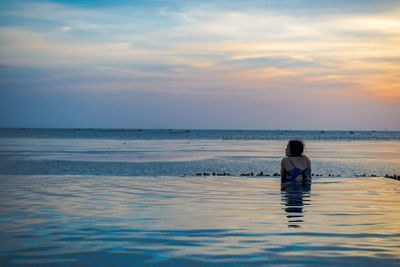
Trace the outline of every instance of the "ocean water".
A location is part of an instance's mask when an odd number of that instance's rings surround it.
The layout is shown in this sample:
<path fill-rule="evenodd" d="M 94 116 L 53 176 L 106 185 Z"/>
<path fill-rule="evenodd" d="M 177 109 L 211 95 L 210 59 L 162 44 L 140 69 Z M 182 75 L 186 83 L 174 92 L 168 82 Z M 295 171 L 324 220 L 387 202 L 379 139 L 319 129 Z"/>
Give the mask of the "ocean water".
<path fill-rule="evenodd" d="M 314 173 L 323 176 L 342 176 L 350 177 L 395 174 L 400 173 L 400 132 L 359 132 L 335 131 L 328 132 L 312 131 L 234 131 L 192 130 L 188 132 L 180 130 L 97 130 L 4 129 L 0 131 L 0 174 L 15 175 L 105 175 L 128 176 L 189 176 L 201 173 L 227 173 L 236 176 L 262 173 L 272 175 L 280 171 L 280 162 L 289 139 L 300 138 L 306 142 L 306 153 L 312 160 Z"/>
<path fill-rule="evenodd" d="M 68 266 L 85 265 L 200 265 L 301 265 L 329 265 L 366 266 L 372 264 L 400 266 L 400 181 L 381 177 L 386 174 L 400 174 L 400 132 L 240 131 L 131 130 L 104 130 L 0 129 L 0 264 L 4 267 L 23 264 Z M 312 159 L 314 176 L 311 187 L 300 190 L 281 189 L 279 177 L 272 175 L 278 171 L 287 141 L 292 138 L 302 138 L 306 144 L 306 154 Z M 264 176 L 255 176 L 262 171 Z"/>

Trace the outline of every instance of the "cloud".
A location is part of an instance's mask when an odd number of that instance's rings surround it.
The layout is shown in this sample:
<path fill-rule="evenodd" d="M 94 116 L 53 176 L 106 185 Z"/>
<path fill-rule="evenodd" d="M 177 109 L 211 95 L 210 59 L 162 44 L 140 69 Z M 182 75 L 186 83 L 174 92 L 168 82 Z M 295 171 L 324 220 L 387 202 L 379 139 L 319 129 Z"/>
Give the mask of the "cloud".
<path fill-rule="evenodd" d="M 301 5 L 289 0 L 267 5 L 261 1 L 254 1 L 252 5 L 245 6 L 236 1 L 228 8 L 221 2 L 195 2 L 173 5 L 161 2 L 154 6 L 111 6 L 106 9 L 46 2 L 24 3 L 2 11 L 3 15 L 30 20 L 29 25 L 8 25 L 0 27 L 0 63 L 9 66 L 76 68 L 82 72 L 61 73 L 53 77 L 76 77 L 80 83 L 63 81 L 61 88 L 78 88 L 92 90 L 108 88 L 115 90 L 162 90 L 174 92 L 201 92 L 200 88 L 214 88 L 215 92 L 235 92 L 256 93 L 260 96 L 270 97 L 275 94 L 275 98 L 292 96 L 301 97 L 307 92 L 312 97 L 333 96 L 337 98 L 370 99 L 377 96 L 382 101 L 400 101 L 398 94 L 400 67 L 396 59 L 400 58 L 400 13 L 393 1 L 385 2 L 391 9 L 378 8 L 376 13 L 371 8 L 366 12 L 354 12 L 354 6 L 336 9 L 327 8 L 313 1 L 303 1 Z M 49 25 L 58 27 L 31 27 L 36 23 L 43 23 L 44 17 Z M 288 7 L 293 4 L 301 9 Z"/>
<path fill-rule="evenodd" d="M 68 26 L 63 26 L 61 29 L 62 32 L 68 32 L 72 30 L 72 27 Z"/>

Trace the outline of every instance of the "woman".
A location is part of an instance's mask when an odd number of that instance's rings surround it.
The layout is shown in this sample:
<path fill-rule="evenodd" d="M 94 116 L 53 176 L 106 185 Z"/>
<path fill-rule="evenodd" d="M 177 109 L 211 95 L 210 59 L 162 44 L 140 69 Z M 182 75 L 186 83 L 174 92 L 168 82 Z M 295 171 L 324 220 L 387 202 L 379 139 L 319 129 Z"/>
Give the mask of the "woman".
<path fill-rule="evenodd" d="M 304 150 L 304 145 L 302 141 L 296 140 L 291 140 L 288 144 L 286 150 L 286 157 L 283 158 L 281 162 L 281 183 L 301 183 L 305 184 L 311 181 L 311 163 L 310 159 L 306 156 L 302 154 Z"/>

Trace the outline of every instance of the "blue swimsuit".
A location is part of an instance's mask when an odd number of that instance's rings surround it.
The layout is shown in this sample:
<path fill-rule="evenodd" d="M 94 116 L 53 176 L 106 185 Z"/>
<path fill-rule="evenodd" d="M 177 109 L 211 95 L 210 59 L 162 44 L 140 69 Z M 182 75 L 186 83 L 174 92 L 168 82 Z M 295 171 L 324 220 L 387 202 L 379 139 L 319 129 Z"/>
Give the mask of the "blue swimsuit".
<path fill-rule="evenodd" d="M 300 175 L 302 175 L 304 181 L 307 177 L 310 178 L 311 178 L 311 170 L 308 166 L 308 164 L 306 160 L 306 165 L 307 167 L 303 170 L 299 168 L 296 167 L 293 162 L 292 162 L 289 157 L 289 161 L 293 167 L 293 169 L 289 171 L 288 172 L 287 179 L 290 181 L 295 181 L 296 178 Z"/>

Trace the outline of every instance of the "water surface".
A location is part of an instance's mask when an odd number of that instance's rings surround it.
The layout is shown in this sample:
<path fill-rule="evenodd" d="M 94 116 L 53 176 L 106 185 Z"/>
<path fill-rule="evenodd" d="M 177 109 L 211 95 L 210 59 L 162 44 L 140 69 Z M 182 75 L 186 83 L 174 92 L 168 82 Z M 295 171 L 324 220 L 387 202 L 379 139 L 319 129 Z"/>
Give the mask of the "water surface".
<path fill-rule="evenodd" d="M 1 210 L 0 215 L 1 234 L 0 261 L 4 265 L 23 263 L 91 264 L 104 261 L 111 264 L 236 264 L 280 264 L 313 265 L 330 264 L 363 265 L 374 263 L 396 266 L 400 259 L 400 181 L 382 178 L 320 178 L 315 178 L 310 191 L 281 191 L 279 179 L 272 178 L 216 177 L 177 177 L 43 176 L 19 177 L 2 175 L 0 179 Z"/>
<path fill-rule="evenodd" d="M 400 132 L 299 131 L 134 130 L 71 129 L 0 129 L 0 266 L 24 264 L 73 266 L 92 265 L 200 265 L 303 265 L 398 265 L 400 252 L 400 181 L 378 177 L 387 174 L 400 174 Z M 271 175 L 280 171 L 280 164 L 287 142 L 291 138 L 305 139 L 307 155 L 311 158 L 315 175 L 310 189 L 298 190 L 281 190 L 280 179 Z M 264 177 L 254 177 L 262 170 Z M 231 176 L 216 176 L 227 172 Z"/>

